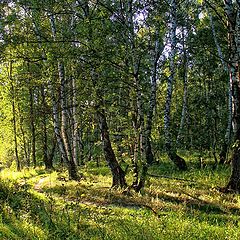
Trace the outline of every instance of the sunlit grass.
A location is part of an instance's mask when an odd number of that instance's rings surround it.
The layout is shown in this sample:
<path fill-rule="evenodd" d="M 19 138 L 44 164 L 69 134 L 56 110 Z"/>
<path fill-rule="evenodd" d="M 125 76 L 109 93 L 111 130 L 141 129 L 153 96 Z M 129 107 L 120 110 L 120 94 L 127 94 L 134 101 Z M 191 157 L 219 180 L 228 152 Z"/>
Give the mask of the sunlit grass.
<path fill-rule="evenodd" d="M 152 166 L 149 170 L 150 174 L 158 175 L 160 177 L 148 177 L 145 190 L 140 193 L 131 192 L 125 196 L 121 189 L 114 190 L 110 189 L 111 179 L 108 168 L 103 164 L 98 168 L 90 164 L 80 169 L 82 177 L 80 181 L 69 181 L 65 170 L 48 172 L 41 168 L 24 170 L 20 173 L 5 169 L 0 174 L 1 181 L 0 188 L 1 192 L 0 197 L 1 214 L 0 223 L 0 239 L 107 239 L 211 239 L 240 239 L 239 227 L 240 197 L 235 194 L 222 194 L 217 188 L 226 184 L 229 174 L 229 167 L 219 167 L 214 172 L 210 165 L 203 169 L 199 169 L 194 164 L 185 172 L 178 172 L 170 162 L 163 161 L 158 165 Z M 131 175 L 128 180 L 130 183 Z"/>

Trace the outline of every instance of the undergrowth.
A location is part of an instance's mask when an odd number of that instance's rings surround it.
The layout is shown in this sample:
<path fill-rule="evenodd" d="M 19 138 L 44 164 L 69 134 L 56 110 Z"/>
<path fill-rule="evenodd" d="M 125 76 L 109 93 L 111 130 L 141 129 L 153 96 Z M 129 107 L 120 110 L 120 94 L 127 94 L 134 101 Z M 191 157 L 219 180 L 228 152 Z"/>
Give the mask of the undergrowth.
<path fill-rule="evenodd" d="M 90 163 L 80 170 L 83 176 L 80 182 L 67 180 L 67 175 L 65 171 L 55 171 L 49 172 L 40 168 L 27 170 L 17 173 L 6 169 L 0 172 L 0 239 L 12 240 L 19 239 L 97 239 L 205 239 L 240 239 L 239 225 L 240 197 L 235 194 L 222 194 L 217 187 L 225 185 L 230 171 L 228 166 L 222 166 L 213 171 L 210 166 L 200 170 L 195 164 L 190 165 L 189 171 L 179 172 L 168 162 L 163 161 L 149 169 L 149 175 L 145 189 L 139 194 L 132 192 L 126 195 L 119 189 L 111 191 L 111 177 L 108 169 L 104 164 L 98 168 Z"/>

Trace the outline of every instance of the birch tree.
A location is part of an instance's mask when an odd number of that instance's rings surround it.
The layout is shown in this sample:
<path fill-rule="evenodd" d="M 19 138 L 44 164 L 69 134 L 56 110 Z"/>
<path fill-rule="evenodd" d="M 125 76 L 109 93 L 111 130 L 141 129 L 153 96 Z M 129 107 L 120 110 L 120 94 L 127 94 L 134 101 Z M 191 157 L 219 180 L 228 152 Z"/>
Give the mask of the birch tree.
<path fill-rule="evenodd" d="M 53 115 L 54 113 L 55 123 L 55 131 L 58 139 L 58 143 L 62 153 L 62 157 L 63 157 L 68 166 L 69 176 L 71 179 L 78 180 L 79 176 L 78 177 L 76 165 L 74 161 L 73 156 L 72 148 L 70 142 L 68 131 L 69 128 L 67 118 L 67 104 L 66 106 L 67 97 L 66 82 L 64 65 L 63 60 L 59 59 L 57 59 L 57 64 L 58 74 L 60 85 L 60 98 L 61 120 L 61 133 L 58 131 L 60 131 L 59 126 L 59 120 L 57 116 L 58 115 L 57 110 L 56 102 L 54 100 L 53 102 L 54 108 Z M 57 39 L 57 32 L 54 14 L 53 12 L 50 16 L 50 21 L 53 40 L 56 41 Z"/>
<path fill-rule="evenodd" d="M 167 153 L 170 159 L 175 163 L 178 168 L 182 170 L 186 170 L 187 166 L 185 160 L 178 155 L 176 151 L 177 151 L 174 145 L 173 141 L 173 137 L 171 134 L 171 125 L 170 127 L 171 122 L 170 118 L 171 112 L 172 94 L 175 75 L 175 62 L 176 48 L 177 42 L 176 38 L 177 20 L 177 8 L 176 1 L 174 0 L 170 0 L 169 3 L 170 10 L 169 15 L 169 31 L 170 45 L 169 62 L 170 76 L 168 77 L 167 84 L 167 90 L 165 106 L 164 120 L 165 140 L 165 144 Z"/>
<path fill-rule="evenodd" d="M 229 149 L 231 141 L 232 125 L 232 113 L 233 115 L 232 108 L 232 80 L 230 76 L 228 79 L 228 118 L 226 130 L 224 140 L 223 142 L 221 151 L 219 155 L 220 159 L 219 163 L 223 165 L 226 161 L 228 149 Z M 229 75 L 229 71 L 228 68 L 227 63 L 224 58 L 222 50 L 218 40 L 216 32 L 212 15 L 209 9 L 208 12 L 210 23 L 211 28 L 214 41 L 215 44 L 217 49 L 218 55 L 222 64 L 222 66 L 225 72 Z"/>
<path fill-rule="evenodd" d="M 229 71 L 230 77 L 232 84 L 233 108 L 233 118 L 234 128 L 233 128 L 235 139 L 233 148 L 232 165 L 232 169 L 230 178 L 225 190 L 239 191 L 240 189 L 240 132 L 240 82 L 239 75 L 240 77 L 239 63 L 240 65 L 240 1 L 224 0 L 225 8 L 225 13 L 227 18 L 228 24 L 228 35 L 229 57 Z"/>
<path fill-rule="evenodd" d="M 112 177 L 112 187 L 114 188 L 119 187 L 123 188 L 127 186 L 125 177 L 125 173 L 119 163 L 116 157 L 115 153 L 113 149 L 112 144 L 110 137 L 110 132 L 108 124 L 106 114 L 107 116 L 104 100 L 105 94 L 104 96 L 103 86 L 101 82 L 102 80 L 106 84 L 108 84 L 103 75 L 104 69 L 104 62 L 102 67 L 98 65 L 101 60 L 94 60 L 90 59 L 91 67 L 89 75 L 92 83 L 94 96 L 94 107 L 98 122 L 101 135 L 102 146 L 105 159 L 111 171 Z M 93 43 L 97 38 L 100 42 L 103 40 L 98 33 L 99 29 L 97 27 L 95 30 L 93 25 L 91 25 L 92 17 L 90 14 L 91 9 L 88 1 L 84 1 L 82 7 L 84 14 L 84 18 L 89 21 L 87 32 L 87 41 Z M 93 45 L 92 47 L 98 47 Z M 101 68 L 102 72 L 99 71 Z M 102 42 L 102 44 L 106 44 Z M 107 27 L 107 25 L 104 26 Z"/>

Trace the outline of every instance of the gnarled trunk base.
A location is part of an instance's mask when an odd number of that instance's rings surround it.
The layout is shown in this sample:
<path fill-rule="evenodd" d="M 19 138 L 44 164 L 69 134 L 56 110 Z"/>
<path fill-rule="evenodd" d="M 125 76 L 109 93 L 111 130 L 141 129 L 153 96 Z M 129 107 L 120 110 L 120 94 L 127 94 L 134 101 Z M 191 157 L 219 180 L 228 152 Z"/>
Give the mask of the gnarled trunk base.
<path fill-rule="evenodd" d="M 147 138 L 146 141 L 146 150 L 145 148 L 146 160 L 147 164 L 151 165 L 153 164 L 155 160 L 154 161 L 154 156 L 152 152 L 151 142 L 149 138 Z"/>
<path fill-rule="evenodd" d="M 72 161 L 70 162 L 68 162 L 68 168 L 69 180 L 73 180 L 78 181 L 80 180 L 80 176 L 78 174 L 77 168 L 74 162 Z"/>
<path fill-rule="evenodd" d="M 125 178 L 125 173 L 120 166 L 115 167 L 117 168 L 111 169 L 112 173 L 112 188 L 118 187 L 122 187 L 121 188 L 128 186 L 127 185 Z"/>
<path fill-rule="evenodd" d="M 187 170 L 187 166 L 185 160 L 179 156 L 176 152 L 177 151 L 170 150 L 168 151 L 167 152 L 169 157 L 173 163 L 180 169 L 178 170 L 183 170 L 183 171 Z"/>
<path fill-rule="evenodd" d="M 230 178 L 228 183 L 226 187 L 224 188 L 225 192 L 240 192 L 240 149 L 238 145 L 234 151 L 232 159 L 232 170 Z"/>
<path fill-rule="evenodd" d="M 125 178 L 125 173 L 122 169 L 117 160 L 111 144 L 109 133 L 108 126 L 106 119 L 105 113 L 104 109 L 98 106 L 96 109 L 97 114 L 101 133 L 102 143 L 106 162 L 107 162 L 112 174 L 112 188 L 116 188 L 119 187 L 123 188 L 127 186 L 127 184 Z M 100 99 L 101 101 L 102 103 L 102 99 Z"/>

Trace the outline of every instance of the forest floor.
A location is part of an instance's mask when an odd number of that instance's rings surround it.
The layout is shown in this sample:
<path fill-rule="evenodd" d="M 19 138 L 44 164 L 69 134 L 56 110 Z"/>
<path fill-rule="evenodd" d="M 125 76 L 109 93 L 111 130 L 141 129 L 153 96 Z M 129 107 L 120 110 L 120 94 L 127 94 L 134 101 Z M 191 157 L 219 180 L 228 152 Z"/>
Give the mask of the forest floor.
<path fill-rule="evenodd" d="M 214 171 L 210 165 L 200 170 L 195 162 L 188 162 L 189 170 L 185 172 L 178 172 L 169 161 L 163 161 L 159 164 L 152 166 L 149 170 L 149 176 L 145 189 L 140 193 L 131 192 L 126 194 L 120 189 L 116 190 L 110 189 L 111 183 L 110 172 L 103 162 L 101 167 L 96 167 L 94 163 L 90 163 L 80 169 L 83 176 L 80 181 L 67 181 L 66 171 L 46 171 L 41 168 L 26 170 L 16 172 L 6 169 L 0 172 L 0 239 L 94 239 L 150 239 L 185 239 L 240 239 L 240 194 L 224 194 L 219 191 L 219 187 L 223 187 L 227 182 L 230 172 L 229 166 L 219 166 Z M 127 181 L 131 184 L 131 176 Z"/>

